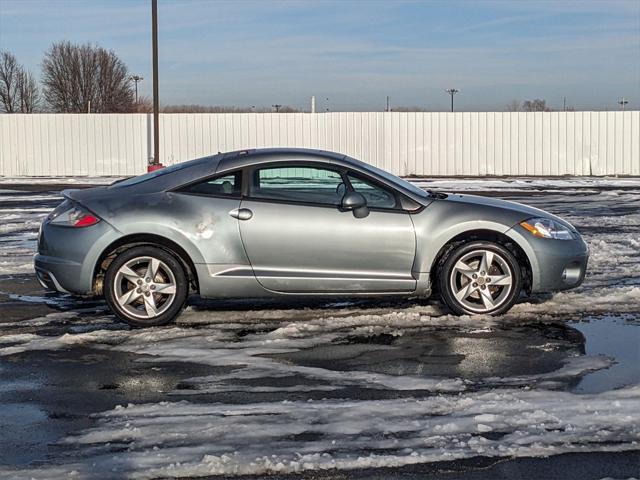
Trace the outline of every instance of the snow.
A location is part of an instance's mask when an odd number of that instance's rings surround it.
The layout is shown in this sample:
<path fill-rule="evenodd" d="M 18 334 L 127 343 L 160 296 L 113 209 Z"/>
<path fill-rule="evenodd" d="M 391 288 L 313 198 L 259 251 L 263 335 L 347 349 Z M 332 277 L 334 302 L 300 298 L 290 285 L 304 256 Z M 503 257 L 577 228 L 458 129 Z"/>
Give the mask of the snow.
<path fill-rule="evenodd" d="M 75 470 L 81 478 L 90 478 L 100 472 L 100 478 L 129 478 L 140 479 L 223 475 L 285 473 L 315 470 L 391 467 L 480 456 L 501 457 L 544 456 L 567 452 L 632 450 L 640 447 L 640 426 L 637 415 L 640 387 L 634 386 L 597 395 L 577 395 L 564 392 L 510 389 L 449 395 L 383 400 L 339 400 L 267 402 L 247 405 L 215 404 L 196 404 L 184 401 L 122 406 L 95 416 L 96 426 L 65 438 L 63 443 L 73 447 L 75 460 L 58 469 L 31 467 L 15 470 L 0 467 L 0 472 L 4 477 L 62 479 Z M 305 441 L 294 441 L 295 436 L 306 435 Z"/>
<path fill-rule="evenodd" d="M 74 449 L 74 456 L 56 459 L 56 465 L 0 467 L 1 478 L 145 478 L 274 473 L 393 466 L 476 457 L 543 456 L 569 452 L 640 450 L 640 385 L 634 384 L 596 394 L 578 394 L 565 391 L 570 382 L 612 367 L 613 357 L 570 350 L 556 368 L 540 373 L 484 376 L 480 378 L 429 376 L 417 368 L 400 372 L 389 369 L 342 369 L 291 362 L 286 357 L 315 349 L 338 363 L 347 355 L 386 355 L 394 345 L 349 343 L 349 339 L 388 335 L 393 339 L 412 338 L 428 332 L 454 330 L 472 338 L 533 325 L 554 325 L 611 315 L 634 319 L 640 314 L 640 179 L 575 179 L 421 180 L 421 186 L 446 190 L 509 192 L 508 198 L 548 210 L 569 220 L 583 233 L 591 252 L 588 277 L 578 289 L 523 301 L 502 317 L 452 317 L 439 304 L 413 301 L 368 303 L 357 300 L 341 300 L 308 307 L 252 307 L 249 303 L 231 308 L 189 306 L 174 326 L 132 331 L 99 310 L 87 317 L 69 297 L 9 296 L 14 301 L 51 303 L 70 310 L 20 322 L 4 322 L 1 327 L 14 330 L 0 336 L 0 358 L 31 351 L 49 351 L 84 346 L 105 351 L 144 355 L 146 363 L 183 362 L 209 366 L 214 373 L 182 380 L 191 388 L 166 391 L 166 402 L 123 406 L 94 415 L 93 426 L 66 436 L 60 443 Z M 0 274 L 31 273 L 38 223 L 61 198 L 55 193 L 31 195 L 23 192 L 0 193 Z M 246 404 L 200 403 L 204 395 L 243 392 Z M 382 400 L 353 400 L 353 388 L 385 393 Z M 553 339 L 530 346 L 542 352 L 555 352 L 562 344 Z M 501 351 L 486 351 L 485 362 L 504 362 Z M 51 334 L 49 327 L 63 325 L 62 333 Z M 263 401 L 270 398 L 296 398 L 292 401 Z M 9 199 L 19 201 L 25 208 L 17 208 Z"/>
<path fill-rule="evenodd" d="M 34 184 L 39 185 L 97 185 L 108 185 L 124 177 L 116 177 L 100 176 L 96 177 L 90 176 L 66 177 L 25 177 L 19 176 L 15 177 L 5 176 L 0 176 L 0 187 L 7 187 L 9 190 L 12 185 L 30 185 Z"/>
<path fill-rule="evenodd" d="M 504 190 L 530 191 L 535 190 L 542 191 L 555 190 L 571 191 L 578 190 L 590 190 L 597 191 L 604 188 L 619 189 L 640 188 L 640 178 L 632 177 L 625 178 L 609 177 L 558 177 L 554 178 L 534 177 L 510 177 L 462 178 L 434 178 L 405 178 L 421 188 L 445 191 L 481 191 Z"/>

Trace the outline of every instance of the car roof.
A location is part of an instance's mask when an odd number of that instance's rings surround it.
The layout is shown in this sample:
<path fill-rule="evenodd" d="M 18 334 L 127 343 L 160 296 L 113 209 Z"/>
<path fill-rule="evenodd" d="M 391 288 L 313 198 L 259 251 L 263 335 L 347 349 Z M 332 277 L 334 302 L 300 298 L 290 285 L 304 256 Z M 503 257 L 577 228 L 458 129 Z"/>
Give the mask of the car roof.
<path fill-rule="evenodd" d="M 234 151 L 212 155 L 177 164 L 162 170 L 158 170 L 152 173 L 129 179 L 106 188 L 106 190 L 118 190 L 131 187 L 137 193 L 149 193 L 170 190 L 195 180 L 250 166 L 274 162 L 314 162 L 339 166 L 373 177 L 384 184 L 401 191 L 418 202 L 425 202 L 424 197 L 401 183 L 397 183 L 400 179 L 378 168 L 343 154 L 318 149 L 296 148 L 260 148 Z"/>
<path fill-rule="evenodd" d="M 345 162 L 346 155 L 323 150 L 300 148 L 260 148 L 258 149 L 239 150 L 222 154 L 222 159 L 218 162 L 217 172 L 221 172 L 237 168 L 241 168 L 246 166 L 277 161 L 289 161 L 293 160 L 306 161 L 312 161 L 343 164 L 343 162 L 352 166 L 351 162 Z"/>

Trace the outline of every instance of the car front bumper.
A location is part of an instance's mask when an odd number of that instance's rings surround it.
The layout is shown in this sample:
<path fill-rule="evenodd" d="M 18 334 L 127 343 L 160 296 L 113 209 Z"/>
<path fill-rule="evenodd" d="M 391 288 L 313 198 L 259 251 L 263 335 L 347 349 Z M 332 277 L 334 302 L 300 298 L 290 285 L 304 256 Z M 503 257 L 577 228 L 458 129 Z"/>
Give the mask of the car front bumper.
<path fill-rule="evenodd" d="M 529 260 L 531 268 L 531 292 L 535 293 L 565 290 L 577 287 L 583 282 L 587 269 L 589 254 L 588 246 L 579 235 L 572 240 L 557 240 L 534 237 L 522 227 L 518 225 L 505 233 L 522 247 Z"/>
<path fill-rule="evenodd" d="M 569 255 L 554 255 L 547 253 L 543 253 L 538 255 L 538 260 L 540 267 L 539 278 L 537 284 L 532 285 L 532 291 L 537 292 L 547 292 L 565 290 L 577 287 L 582 283 L 585 277 L 588 263 L 588 253 L 577 253 Z"/>

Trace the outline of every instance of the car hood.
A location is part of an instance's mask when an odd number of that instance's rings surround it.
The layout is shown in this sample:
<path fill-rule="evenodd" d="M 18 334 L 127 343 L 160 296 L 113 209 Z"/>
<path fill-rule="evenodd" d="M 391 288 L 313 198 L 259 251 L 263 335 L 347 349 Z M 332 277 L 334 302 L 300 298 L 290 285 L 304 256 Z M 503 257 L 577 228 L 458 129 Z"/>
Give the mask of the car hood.
<path fill-rule="evenodd" d="M 546 211 L 533 207 L 519 203 L 495 198 L 463 194 L 453 194 L 449 193 L 444 201 L 468 204 L 470 207 L 475 206 L 490 207 L 499 209 L 508 210 L 516 214 L 521 214 L 521 221 L 535 217 L 543 217 L 552 219 L 572 230 L 577 231 L 574 226 L 565 220 Z"/>

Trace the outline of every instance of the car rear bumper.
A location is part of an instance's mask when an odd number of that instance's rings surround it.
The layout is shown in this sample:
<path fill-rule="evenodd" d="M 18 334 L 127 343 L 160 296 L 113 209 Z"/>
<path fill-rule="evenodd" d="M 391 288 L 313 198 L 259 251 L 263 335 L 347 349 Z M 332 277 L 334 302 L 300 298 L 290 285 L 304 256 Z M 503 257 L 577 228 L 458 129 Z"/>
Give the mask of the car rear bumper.
<path fill-rule="evenodd" d="M 38 281 L 45 289 L 65 293 L 88 293 L 87 284 L 86 280 L 82 278 L 82 265 L 74 262 L 58 258 L 45 256 L 37 253 L 34 258 L 34 265 Z"/>
<path fill-rule="evenodd" d="M 46 222 L 41 225 L 38 241 L 38 252 L 34 258 L 34 265 L 37 277 L 42 286 L 47 289 L 61 292 L 85 295 L 91 294 L 93 290 L 93 280 L 94 270 L 102 252 L 117 236 L 117 232 L 104 221 L 92 226 L 84 228 L 75 228 L 56 226 Z"/>

